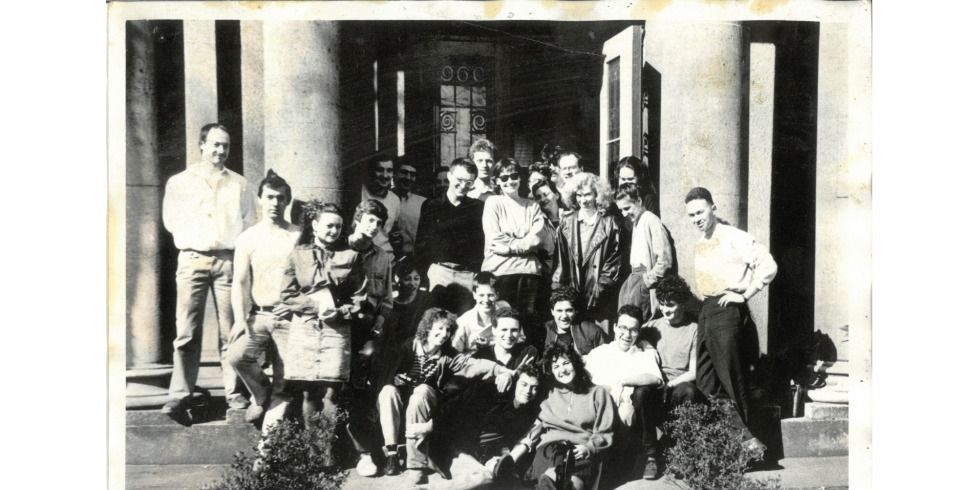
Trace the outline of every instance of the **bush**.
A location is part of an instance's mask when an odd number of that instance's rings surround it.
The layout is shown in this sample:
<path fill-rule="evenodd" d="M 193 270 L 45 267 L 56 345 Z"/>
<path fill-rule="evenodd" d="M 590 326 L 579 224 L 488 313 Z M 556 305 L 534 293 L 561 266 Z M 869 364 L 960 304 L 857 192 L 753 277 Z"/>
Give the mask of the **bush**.
<path fill-rule="evenodd" d="M 318 415 L 311 419 L 308 427 L 304 428 L 300 421 L 285 420 L 269 432 L 265 439 L 265 455 L 262 459 L 265 467 L 259 471 L 253 471 L 253 464 L 259 457 L 258 450 L 237 453 L 232 467 L 219 482 L 206 486 L 203 490 L 339 490 L 347 479 L 347 472 L 336 463 L 338 455 L 333 453 L 339 439 L 335 428 L 343 427 L 346 417 L 342 414 L 328 416 Z"/>
<path fill-rule="evenodd" d="M 740 431 L 730 424 L 729 408 L 722 402 L 714 400 L 707 404 L 686 403 L 675 408 L 672 419 L 666 425 L 666 432 L 675 443 L 668 453 L 668 471 L 677 476 L 682 476 L 690 490 L 760 490 L 781 488 L 777 480 L 757 481 L 743 476 L 751 459 L 750 454 L 742 448 Z"/>

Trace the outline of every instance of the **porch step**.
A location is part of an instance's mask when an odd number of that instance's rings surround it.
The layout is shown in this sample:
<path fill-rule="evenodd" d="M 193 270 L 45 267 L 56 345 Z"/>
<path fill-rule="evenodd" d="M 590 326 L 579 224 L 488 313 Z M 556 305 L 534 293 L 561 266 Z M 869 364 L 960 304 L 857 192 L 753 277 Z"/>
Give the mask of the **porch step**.
<path fill-rule="evenodd" d="M 849 406 L 845 404 L 810 402 L 805 405 L 804 410 L 804 418 L 816 420 L 829 420 L 840 419 L 847 420 L 849 415 Z"/>
<path fill-rule="evenodd" d="M 849 432 L 847 419 L 814 419 L 806 417 L 781 420 L 783 455 L 788 458 L 809 457 L 844 456 L 848 455 Z"/>
<path fill-rule="evenodd" d="M 195 423 L 190 426 L 182 426 L 155 408 L 147 410 L 128 410 L 126 414 L 126 464 L 176 465 L 232 464 L 237 451 L 251 451 L 257 444 L 260 432 L 255 425 L 245 422 L 245 409 L 227 409 L 223 399 L 215 397 L 208 403 L 199 403 L 189 410 Z"/>

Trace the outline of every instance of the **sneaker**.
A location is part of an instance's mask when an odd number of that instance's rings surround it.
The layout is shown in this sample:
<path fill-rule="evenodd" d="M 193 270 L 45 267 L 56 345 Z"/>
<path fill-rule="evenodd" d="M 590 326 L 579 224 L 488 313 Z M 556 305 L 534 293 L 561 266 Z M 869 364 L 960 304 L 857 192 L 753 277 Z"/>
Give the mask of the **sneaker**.
<path fill-rule="evenodd" d="M 258 404 L 252 404 L 248 406 L 245 415 L 245 421 L 249 423 L 254 423 L 262 420 L 263 416 L 265 412 L 265 406 Z"/>
<path fill-rule="evenodd" d="M 250 403 L 248 399 L 241 395 L 233 395 L 227 399 L 227 404 L 230 409 L 245 409 L 249 407 Z"/>
<path fill-rule="evenodd" d="M 412 486 L 425 484 L 428 480 L 427 476 L 422 470 L 418 469 L 408 469 L 405 474 L 405 479 L 408 485 Z"/>
<path fill-rule="evenodd" d="M 656 459 L 657 458 L 648 458 L 646 462 L 643 474 L 643 479 L 648 480 L 656 480 L 660 476 L 661 470 L 660 466 Z"/>
<path fill-rule="evenodd" d="M 391 476 L 399 474 L 401 469 L 399 460 L 397 452 L 386 454 L 386 459 L 384 471 L 384 475 Z"/>
<path fill-rule="evenodd" d="M 741 443 L 744 450 L 747 452 L 751 460 L 762 460 L 767 450 L 767 446 L 757 438 L 754 437 Z"/>
<path fill-rule="evenodd" d="M 356 471 L 358 475 L 366 477 L 372 477 L 376 475 L 378 470 L 372 459 L 370 454 L 366 453 L 362 453 L 356 466 Z"/>

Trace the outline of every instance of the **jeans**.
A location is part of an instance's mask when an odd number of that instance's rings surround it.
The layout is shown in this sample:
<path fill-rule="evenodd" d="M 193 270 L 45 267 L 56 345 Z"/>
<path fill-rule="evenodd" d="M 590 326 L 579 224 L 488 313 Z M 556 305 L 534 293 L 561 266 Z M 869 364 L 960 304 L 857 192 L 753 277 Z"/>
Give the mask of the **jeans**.
<path fill-rule="evenodd" d="M 282 355 L 285 351 L 288 328 L 288 322 L 278 319 L 270 312 L 261 311 L 250 315 L 247 321 L 249 334 L 239 337 L 228 349 L 228 362 L 241 378 L 253 397 L 253 403 L 260 405 L 267 405 L 273 396 L 282 397 L 285 383 Z M 273 370 L 273 378 L 271 384 L 259 363 L 261 356 L 266 353 L 272 362 Z"/>
<path fill-rule="evenodd" d="M 231 303 L 231 292 L 233 251 L 221 251 L 204 253 L 193 251 L 180 251 L 176 275 L 176 337 L 174 341 L 174 367 L 169 390 L 170 399 L 183 399 L 191 395 L 197 381 L 201 355 L 202 335 L 206 302 L 210 291 L 212 295 L 219 328 L 219 345 L 223 381 L 226 397 L 243 396 L 246 390 L 227 360 L 227 349 L 232 339 L 233 313 Z"/>
<path fill-rule="evenodd" d="M 426 384 L 420 384 L 413 389 L 409 387 L 396 387 L 392 385 L 385 385 L 381 390 L 378 396 L 378 404 L 379 418 L 385 445 L 392 445 L 397 444 L 400 431 L 403 411 L 406 425 L 425 423 L 432 420 L 438 399 L 438 393 L 436 389 Z M 406 469 L 423 469 L 428 467 L 428 444 L 431 437 L 427 436 L 420 438 L 406 438 Z M 407 396 L 407 408 L 405 401 Z"/>

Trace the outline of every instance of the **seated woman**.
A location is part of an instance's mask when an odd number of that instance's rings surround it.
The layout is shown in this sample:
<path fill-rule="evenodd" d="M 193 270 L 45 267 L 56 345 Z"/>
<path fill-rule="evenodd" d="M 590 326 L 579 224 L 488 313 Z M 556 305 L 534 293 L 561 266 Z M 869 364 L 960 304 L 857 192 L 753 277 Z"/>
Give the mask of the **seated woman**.
<path fill-rule="evenodd" d="M 570 474 L 560 475 L 577 490 L 582 489 L 595 478 L 599 462 L 612 444 L 616 409 L 613 400 L 606 390 L 592 383 L 581 358 L 576 351 L 565 344 L 557 343 L 548 349 L 543 356 L 543 367 L 550 372 L 553 384 L 547 398 L 540 406 L 539 419 L 541 431 L 534 460 L 532 464 L 532 476 L 537 482 L 537 489 L 556 489 L 558 476 L 555 468 L 563 461 L 569 445 L 573 446 L 574 463 Z"/>
<path fill-rule="evenodd" d="M 414 338 L 404 343 L 392 357 L 383 378 L 383 385 L 378 396 L 378 410 L 386 454 L 385 474 L 394 475 L 400 471 L 397 448 L 404 413 L 407 457 L 408 483 L 413 485 L 425 482 L 428 468 L 428 435 L 431 431 L 432 421 L 444 387 L 453 375 L 488 380 L 497 376 L 497 385 L 502 392 L 511 384 L 514 371 L 489 360 L 472 358 L 453 349 L 448 342 L 457 327 L 455 315 L 441 308 L 430 308 L 423 316 Z"/>

